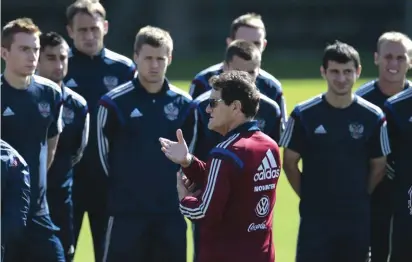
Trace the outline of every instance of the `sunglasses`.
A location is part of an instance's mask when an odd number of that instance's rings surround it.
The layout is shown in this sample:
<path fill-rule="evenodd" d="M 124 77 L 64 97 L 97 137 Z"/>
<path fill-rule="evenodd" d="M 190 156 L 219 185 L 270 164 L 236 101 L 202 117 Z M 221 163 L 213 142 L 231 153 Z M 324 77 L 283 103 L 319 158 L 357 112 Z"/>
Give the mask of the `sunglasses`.
<path fill-rule="evenodd" d="M 218 103 L 224 100 L 222 99 L 213 99 L 209 98 L 209 104 L 210 108 L 214 108 L 217 107 Z"/>

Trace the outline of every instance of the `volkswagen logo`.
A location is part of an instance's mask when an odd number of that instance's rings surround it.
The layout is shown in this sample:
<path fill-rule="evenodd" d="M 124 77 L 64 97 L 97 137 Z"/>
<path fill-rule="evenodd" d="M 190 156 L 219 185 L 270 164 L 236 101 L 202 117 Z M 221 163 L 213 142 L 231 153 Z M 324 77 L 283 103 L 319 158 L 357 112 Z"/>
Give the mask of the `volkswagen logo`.
<path fill-rule="evenodd" d="M 269 212 L 270 202 L 270 200 L 268 196 L 263 196 L 259 201 L 256 206 L 255 211 L 257 216 L 262 218 L 267 216 Z"/>

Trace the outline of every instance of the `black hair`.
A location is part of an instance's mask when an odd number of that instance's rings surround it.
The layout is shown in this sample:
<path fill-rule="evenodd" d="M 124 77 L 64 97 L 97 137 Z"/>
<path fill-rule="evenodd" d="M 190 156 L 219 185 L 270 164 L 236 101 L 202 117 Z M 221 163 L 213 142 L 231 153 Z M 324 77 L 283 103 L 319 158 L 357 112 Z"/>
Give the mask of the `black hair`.
<path fill-rule="evenodd" d="M 329 44 L 324 50 L 323 58 L 322 60 L 322 64 L 324 69 L 327 69 L 329 61 L 333 61 L 338 63 L 343 64 L 347 63 L 351 61 L 354 63 L 356 69 L 358 69 L 361 63 L 360 61 L 360 57 L 358 51 L 352 46 L 348 44 L 336 40 L 333 44 Z"/>
<path fill-rule="evenodd" d="M 230 70 L 222 73 L 220 75 L 214 76 L 210 79 L 210 83 L 214 90 L 221 90 L 221 98 L 226 105 L 230 105 L 236 100 L 240 101 L 242 107 L 241 109 L 245 117 L 254 117 L 259 109 L 260 94 L 251 76 L 247 72 L 234 70 Z"/>
<path fill-rule="evenodd" d="M 42 51 L 48 46 L 55 47 L 59 45 L 66 44 L 66 42 L 64 38 L 59 34 L 55 32 L 48 32 L 41 35 L 40 36 L 40 51 Z"/>
<path fill-rule="evenodd" d="M 237 56 L 247 61 L 251 61 L 251 60 L 256 64 L 260 64 L 261 56 L 261 54 L 259 50 L 256 46 L 256 45 L 247 41 L 243 40 L 235 40 L 228 46 L 225 53 L 225 57 L 224 59 L 226 63 L 230 63 L 233 59 L 234 56 Z"/>

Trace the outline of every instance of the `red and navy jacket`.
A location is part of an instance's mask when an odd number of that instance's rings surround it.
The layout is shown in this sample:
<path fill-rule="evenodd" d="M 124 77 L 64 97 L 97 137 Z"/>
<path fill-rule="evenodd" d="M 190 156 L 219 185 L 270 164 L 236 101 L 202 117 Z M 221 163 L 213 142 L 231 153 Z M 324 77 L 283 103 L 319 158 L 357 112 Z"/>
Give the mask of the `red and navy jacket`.
<path fill-rule="evenodd" d="M 274 76 L 262 69 L 259 69 L 259 73 L 256 79 L 255 83 L 260 92 L 276 102 L 279 105 L 282 117 L 281 126 L 283 131 L 287 120 L 287 115 L 286 102 L 283 93 L 281 83 Z M 209 83 L 209 79 L 213 76 L 221 74 L 223 71 L 223 62 L 209 67 L 205 69 L 196 75 L 192 82 L 189 90 L 189 94 L 195 99 L 205 92 L 206 92 L 212 89 Z"/>
<path fill-rule="evenodd" d="M 208 154 L 212 148 L 222 141 L 223 137 L 218 133 L 208 128 L 208 123 L 210 118 L 210 114 L 206 112 L 209 101 L 211 90 L 209 90 L 198 97 L 193 101 L 193 105 L 195 117 L 195 134 L 191 144 L 190 145 L 190 152 L 194 154 L 198 158 L 203 161 L 207 161 Z M 281 113 L 280 108 L 276 102 L 260 92 L 259 109 L 254 119 L 257 121 L 258 126 L 261 131 L 268 135 L 274 140 L 278 142 L 280 138 L 281 128 Z"/>
<path fill-rule="evenodd" d="M 30 182 L 29 167 L 21 155 L 11 146 L 3 140 L 1 140 L 1 229 L 1 243 L 3 248 L 17 244 L 22 240 L 24 229 L 27 224 L 28 215 L 30 203 Z"/>
<path fill-rule="evenodd" d="M 102 166 L 109 178 L 109 195 L 108 210 L 111 215 L 125 214 L 129 215 L 158 214 L 175 214 L 180 215 L 178 211 L 178 200 L 176 188 L 176 173 L 180 167 L 168 160 L 159 148 L 158 140 L 160 136 L 173 140 L 176 136 L 176 130 L 181 128 L 187 138 L 193 137 L 194 122 L 190 108 L 192 99 L 189 94 L 172 85 L 166 79 L 160 92 L 154 94 L 147 92 L 136 77 L 135 79 L 111 91 L 101 98 L 97 115 L 98 149 Z"/>
<path fill-rule="evenodd" d="M 256 121 L 250 121 L 239 126 L 226 135 L 223 141 L 214 147 L 210 153 L 208 160 L 204 162 L 195 157 L 190 166 L 182 169 L 184 173 L 192 182 L 205 184 L 202 195 L 196 198 L 189 196 L 182 199 L 180 203 L 180 212 L 189 219 L 196 222 L 199 227 L 200 239 L 199 262 L 214 261 L 241 261 L 271 262 L 275 260 L 274 251 L 272 225 L 274 207 L 276 200 L 276 189 L 281 168 L 280 158 L 278 145 L 268 136 L 259 130 Z"/>

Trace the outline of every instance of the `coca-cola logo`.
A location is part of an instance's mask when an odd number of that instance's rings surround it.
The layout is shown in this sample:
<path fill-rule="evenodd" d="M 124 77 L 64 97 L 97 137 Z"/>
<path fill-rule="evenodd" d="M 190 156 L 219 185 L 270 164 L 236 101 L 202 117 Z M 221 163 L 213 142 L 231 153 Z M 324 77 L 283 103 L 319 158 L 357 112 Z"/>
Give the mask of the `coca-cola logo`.
<path fill-rule="evenodd" d="M 265 220 L 264 222 L 263 222 L 259 224 L 251 223 L 248 228 L 247 231 L 248 232 L 252 232 L 260 230 L 265 230 L 267 229 L 266 222 Z"/>

